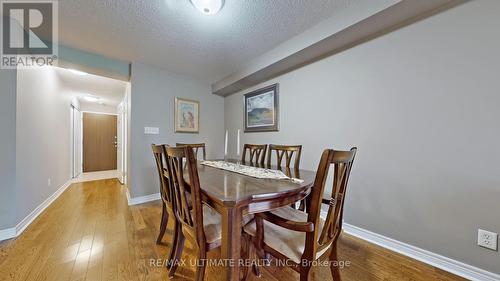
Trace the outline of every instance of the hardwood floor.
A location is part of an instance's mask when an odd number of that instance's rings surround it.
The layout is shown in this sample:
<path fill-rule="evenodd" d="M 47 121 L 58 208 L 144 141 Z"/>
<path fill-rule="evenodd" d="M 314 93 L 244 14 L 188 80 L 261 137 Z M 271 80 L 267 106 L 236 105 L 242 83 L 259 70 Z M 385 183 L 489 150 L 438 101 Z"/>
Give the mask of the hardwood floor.
<path fill-rule="evenodd" d="M 125 189 L 117 180 L 104 180 L 73 184 L 17 239 L 0 242 L 0 280 L 70 281 L 77 280 L 168 280 L 167 271 L 163 266 L 152 264 L 161 262 L 170 247 L 172 223 L 169 223 L 164 245 L 155 245 L 161 213 L 161 205 L 160 201 L 129 207 L 127 203 Z M 341 260 L 350 261 L 351 265 L 341 270 L 342 279 L 355 281 L 368 280 L 465 280 L 451 274 L 350 236 L 345 234 L 340 238 L 339 255 Z M 298 274 L 285 267 L 273 266 L 262 269 L 262 279 L 251 276 L 248 280 L 281 280 L 285 281 L 298 280 Z M 186 264 L 180 265 L 174 280 L 189 280 L 194 278 L 194 266 L 190 260 L 194 253 L 193 246 L 186 244 L 184 257 Z M 328 267 L 317 266 L 311 273 L 310 280 L 332 280 Z M 205 280 L 222 280 L 221 267 L 208 265 Z M 212 259 L 218 258 L 219 254 L 216 250 L 207 256 Z"/>

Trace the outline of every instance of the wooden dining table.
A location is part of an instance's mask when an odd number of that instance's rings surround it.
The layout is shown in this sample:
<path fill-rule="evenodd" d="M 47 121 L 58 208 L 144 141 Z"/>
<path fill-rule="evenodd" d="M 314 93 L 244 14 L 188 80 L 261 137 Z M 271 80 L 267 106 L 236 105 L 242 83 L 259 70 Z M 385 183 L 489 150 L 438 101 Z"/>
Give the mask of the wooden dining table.
<path fill-rule="evenodd" d="M 305 198 L 310 192 L 315 178 L 316 172 L 304 170 L 282 170 L 290 177 L 302 179 L 302 182 L 293 181 L 288 179 L 260 179 L 204 165 L 198 162 L 198 171 L 203 200 L 207 204 L 219 212 L 221 216 L 222 231 L 221 244 L 221 258 L 226 266 L 224 280 L 234 281 L 239 280 L 240 251 L 243 215 L 263 212 L 286 206 Z M 189 177 L 186 176 L 185 180 L 189 185 Z M 238 162 L 235 160 L 226 160 L 230 162 Z M 270 169 L 277 169 L 272 165 Z"/>

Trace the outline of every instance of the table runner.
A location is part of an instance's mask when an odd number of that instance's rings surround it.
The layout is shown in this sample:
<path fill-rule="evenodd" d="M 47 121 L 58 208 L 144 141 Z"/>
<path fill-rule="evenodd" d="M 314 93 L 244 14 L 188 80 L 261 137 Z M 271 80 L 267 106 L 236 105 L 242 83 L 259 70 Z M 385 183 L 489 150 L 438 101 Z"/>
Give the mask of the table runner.
<path fill-rule="evenodd" d="M 303 182 L 303 180 L 289 177 L 279 170 L 275 170 L 256 167 L 243 165 L 229 162 L 221 161 L 201 161 L 201 164 L 212 167 L 237 173 L 257 178 L 264 179 L 279 179 L 290 180 L 294 182 L 301 183 Z"/>

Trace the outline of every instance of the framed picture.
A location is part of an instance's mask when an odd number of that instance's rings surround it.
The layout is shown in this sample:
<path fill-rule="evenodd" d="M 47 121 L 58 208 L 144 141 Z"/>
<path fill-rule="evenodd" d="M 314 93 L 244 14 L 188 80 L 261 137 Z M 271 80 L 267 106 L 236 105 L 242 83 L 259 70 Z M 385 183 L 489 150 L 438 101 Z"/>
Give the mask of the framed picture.
<path fill-rule="evenodd" d="M 175 133 L 199 133 L 199 102 L 192 100 L 184 99 L 176 97 L 175 100 Z"/>
<path fill-rule="evenodd" d="M 245 132 L 254 132 L 279 131 L 279 101 L 278 96 L 279 84 L 275 84 L 249 93 L 244 95 L 244 123 Z"/>

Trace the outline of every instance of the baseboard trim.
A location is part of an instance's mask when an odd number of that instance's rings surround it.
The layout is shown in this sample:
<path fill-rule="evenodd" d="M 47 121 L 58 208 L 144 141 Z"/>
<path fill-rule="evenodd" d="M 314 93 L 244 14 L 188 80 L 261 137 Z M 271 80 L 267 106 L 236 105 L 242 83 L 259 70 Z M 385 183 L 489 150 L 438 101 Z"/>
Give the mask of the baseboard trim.
<path fill-rule="evenodd" d="M 73 180 L 69 180 L 64 184 L 54 193 L 41 204 L 26 217 L 17 225 L 16 226 L 16 237 L 20 235 L 36 218 L 66 190 L 73 182 Z"/>
<path fill-rule="evenodd" d="M 48 198 L 38 206 L 27 216 L 20 222 L 14 227 L 8 229 L 0 230 L 0 241 L 15 238 L 22 234 L 27 227 L 49 206 L 74 182 L 70 179 L 64 184 L 54 193 Z"/>
<path fill-rule="evenodd" d="M 346 233 L 393 251 L 433 266 L 452 273 L 467 279 L 475 281 L 500 281 L 500 275 L 472 266 L 426 250 L 413 246 L 379 234 L 345 223 L 343 223 L 343 229 Z"/>
<path fill-rule="evenodd" d="M 128 204 L 129 206 L 141 204 L 153 201 L 160 200 L 161 198 L 160 193 L 157 193 L 144 196 L 136 197 L 130 197 L 130 192 L 129 194 L 128 188 L 126 192 Z"/>
<path fill-rule="evenodd" d="M 6 229 L 0 230 L 0 241 L 11 239 L 16 237 L 16 228 L 14 227 L 10 228 L 8 228 Z"/>

